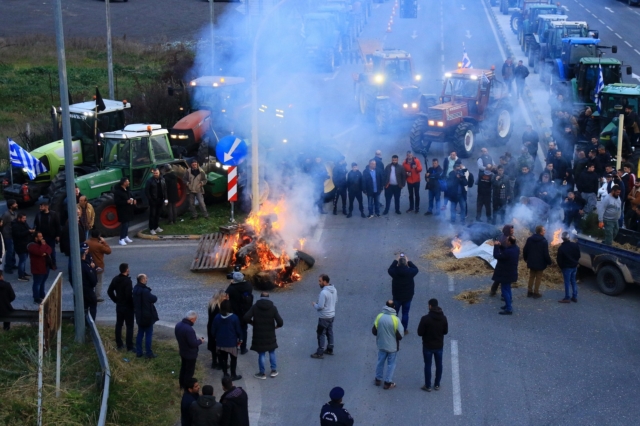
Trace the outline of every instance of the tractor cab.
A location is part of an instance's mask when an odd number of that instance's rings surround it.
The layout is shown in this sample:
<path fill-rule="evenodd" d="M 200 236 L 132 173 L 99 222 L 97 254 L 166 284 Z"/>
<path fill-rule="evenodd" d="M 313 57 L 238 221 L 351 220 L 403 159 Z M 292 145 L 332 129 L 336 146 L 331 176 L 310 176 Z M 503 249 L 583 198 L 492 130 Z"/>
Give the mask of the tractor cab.
<path fill-rule="evenodd" d="M 554 21 L 549 23 L 546 31 L 544 37 L 547 41 L 548 51 L 548 58 L 551 59 L 559 58 L 563 48 L 563 39 L 577 37 L 587 37 L 591 34 L 597 38 L 597 31 L 590 31 L 587 22 L 583 21 Z"/>
<path fill-rule="evenodd" d="M 604 85 L 607 85 L 622 82 L 621 62 L 614 58 L 602 58 L 586 57 L 580 59 L 576 73 L 575 84 L 576 97 L 575 101 L 582 103 L 593 103 L 599 76 L 599 71 L 601 66 L 603 77 Z"/>
<path fill-rule="evenodd" d="M 610 123 L 623 111 L 626 106 L 631 106 L 636 113 L 639 111 L 640 103 L 640 85 L 617 83 L 615 84 L 606 85 L 600 93 L 601 108 L 600 115 L 602 124 L 605 125 Z M 622 107 L 621 109 L 616 107 Z"/>
<path fill-rule="evenodd" d="M 558 62 L 558 68 L 559 76 L 562 81 L 567 81 L 576 76 L 576 71 L 582 58 L 596 58 L 599 52 L 598 47 L 600 40 L 586 37 L 574 37 L 572 38 L 566 38 L 562 39 L 562 49 L 560 57 L 560 62 Z"/>
<path fill-rule="evenodd" d="M 242 127 L 242 123 L 238 123 L 241 113 L 242 105 L 245 103 L 247 86 L 244 78 L 240 77 L 220 76 L 203 76 L 198 78 L 191 80 L 188 85 L 190 93 L 192 111 L 205 110 L 209 111 L 211 122 L 209 126 L 221 132 L 228 133 L 237 131 L 237 129 Z M 184 133 L 176 132 L 171 132 L 171 137 L 172 145 L 181 145 L 181 141 L 189 140 L 183 136 L 179 136 Z"/>
<path fill-rule="evenodd" d="M 523 44 L 527 36 L 529 36 L 536 32 L 538 25 L 538 18 L 541 16 L 562 16 L 564 15 L 559 15 L 560 11 L 559 7 L 554 4 L 532 4 L 528 9 L 527 13 L 522 16 L 522 23 L 518 28 L 518 38 L 521 45 Z"/>
<path fill-rule="evenodd" d="M 551 22 L 562 22 L 568 19 L 568 15 L 548 14 L 540 14 L 533 28 L 533 34 L 535 38 L 537 43 L 547 43 L 547 39 L 548 35 L 547 30 L 549 29 Z"/>
<path fill-rule="evenodd" d="M 420 76 L 414 76 L 411 55 L 405 51 L 392 49 L 386 50 L 376 51 L 372 56 L 372 60 L 371 65 L 375 81 L 379 83 L 383 83 L 394 82 L 402 84 L 413 84 L 414 81 L 420 81 Z"/>
<path fill-rule="evenodd" d="M 476 117 L 483 114 L 489 101 L 493 94 L 491 83 L 494 75 L 492 71 L 471 69 L 467 68 L 459 68 L 458 70 L 446 73 L 442 93 L 440 100 L 443 105 L 449 103 L 460 103 L 465 105 L 467 113 L 465 115 Z M 438 105 L 432 108 L 437 108 L 442 105 Z M 500 90 L 497 87 L 493 90 Z"/>

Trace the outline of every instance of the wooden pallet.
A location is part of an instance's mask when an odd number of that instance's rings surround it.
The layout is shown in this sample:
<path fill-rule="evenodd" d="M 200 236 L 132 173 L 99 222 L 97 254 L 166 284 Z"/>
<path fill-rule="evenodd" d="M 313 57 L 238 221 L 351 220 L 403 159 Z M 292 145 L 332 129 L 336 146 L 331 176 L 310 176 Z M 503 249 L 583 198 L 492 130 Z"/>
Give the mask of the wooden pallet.
<path fill-rule="evenodd" d="M 238 238 L 237 234 L 225 234 L 218 232 L 217 233 L 207 234 L 201 236 L 196 254 L 190 269 L 193 271 L 205 271 L 225 269 L 229 268 L 234 258 L 234 247 Z"/>

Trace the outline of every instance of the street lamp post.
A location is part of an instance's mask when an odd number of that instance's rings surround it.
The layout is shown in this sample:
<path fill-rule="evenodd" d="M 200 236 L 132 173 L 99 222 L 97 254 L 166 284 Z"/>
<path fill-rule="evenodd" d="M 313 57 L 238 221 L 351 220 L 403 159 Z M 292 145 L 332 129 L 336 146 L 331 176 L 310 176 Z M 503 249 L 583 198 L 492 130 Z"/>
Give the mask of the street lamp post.
<path fill-rule="evenodd" d="M 214 59 L 215 51 L 214 28 L 214 0 L 209 0 L 210 10 L 210 27 L 211 49 L 211 69 L 212 75 L 216 75 L 214 66 L 215 62 L 215 57 Z"/>
<path fill-rule="evenodd" d="M 112 41 L 111 36 L 110 13 L 110 0 L 105 0 L 106 10 L 107 41 L 107 49 L 108 71 L 109 97 L 109 99 L 115 99 L 114 88 L 113 60 L 112 55 Z"/>

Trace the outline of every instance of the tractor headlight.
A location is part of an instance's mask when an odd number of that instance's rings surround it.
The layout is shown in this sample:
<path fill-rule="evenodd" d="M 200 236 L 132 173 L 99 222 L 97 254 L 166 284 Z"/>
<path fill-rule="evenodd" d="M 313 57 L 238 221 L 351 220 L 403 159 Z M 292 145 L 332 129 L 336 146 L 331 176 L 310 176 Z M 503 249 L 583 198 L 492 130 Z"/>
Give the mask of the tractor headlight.
<path fill-rule="evenodd" d="M 193 87 L 197 85 L 197 82 L 194 80 L 190 82 L 190 85 Z"/>
<path fill-rule="evenodd" d="M 414 101 L 411 105 L 412 108 L 414 109 L 418 107 L 418 104 L 415 102 Z"/>
<path fill-rule="evenodd" d="M 476 80 L 479 78 L 475 75 L 471 75 L 470 77 L 472 80 Z"/>
<path fill-rule="evenodd" d="M 217 162 L 216 163 L 216 167 L 219 168 L 221 167 L 221 163 Z"/>
<path fill-rule="evenodd" d="M 442 121 L 438 121 L 437 124 L 438 127 L 444 127 L 444 122 Z"/>
<path fill-rule="evenodd" d="M 178 135 L 178 139 L 185 140 L 183 139 L 188 139 L 188 135 L 186 135 L 180 134 L 182 135 Z"/>
<path fill-rule="evenodd" d="M 171 134 L 170 137 L 172 139 L 176 139 L 177 137 L 177 135 L 173 134 Z"/>
<path fill-rule="evenodd" d="M 376 83 L 380 83 L 384 82 L 384 75 L 380 74 L 376 74 L 378 75 L 375 75 L 374 80 Z"/>
<path fill-rule="evenodd" d="M 408 104 L 406 103 L 404 103 L 403 106 L 403 108 L 406 108 L 404 109 L 408 108 Z"/>
<path fill-rule="evenodd" d="M 428 120 L 428 125 L 431 126 L 435 126 L 436 124 L 435 125 L 435 120 Z"/>
<path fill-rule="evenodd" d="M 445 78 L 449 78 L 453 76 L 452 75 L 451 73 L 445 73 Z"/>
<path fill-rule="evenodd" d="M 226 165 L 224 165 L 222 166 L 223 170 L 228 170 L 230 166 Z"/>
<path fill-rule="evenodd" d="M 419 75 L 415 75 L 415 79 L 416 81 L 420 81 L 421 79 L 421 75 L 417 74 Z"/>

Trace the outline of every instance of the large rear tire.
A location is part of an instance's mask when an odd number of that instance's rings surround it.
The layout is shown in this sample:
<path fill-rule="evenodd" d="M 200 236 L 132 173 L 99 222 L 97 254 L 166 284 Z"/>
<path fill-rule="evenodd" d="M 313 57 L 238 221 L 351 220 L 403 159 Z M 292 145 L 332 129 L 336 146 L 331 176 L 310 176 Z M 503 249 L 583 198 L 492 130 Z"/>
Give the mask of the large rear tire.
<path fill-rule="evenodd" d="M 514 13 L 511 18 L 510 21 L 510 27 L 513 33 L 517 35 L 522 22 L 522 15 L 519 13 Z"/>
<path fill-rule="evenodd" d="M 410 135 L 410 142 L 411 148 L 414 153 L 423 155 L 426 159 L 427 154 L 428 155 L 431 144 L 431 141 L 426 139 L 425 135 L 428 128 L 428 118 L 424 116 L 420 115 L 416 119 L 413 124 Z"/>
<path fill-rule="evenodd" d="M 117 212 L 114 200 L 113 194 L 109 193 L 105 193 L 98 198 L 90 201 L 95 211 L 95 217 L 94 228 L 98 230 L 103 236 L 113 237 L 119 235 L 120 228 L 121 224 L 118 218 Z"/>
<path fill-rule="evenodd" d="M 365 116 L 366 120 L 373 121 L 375 115 L 374 112 L 374 100 L 373 96 L 369 95 L 366 90 L 362 85 L 358 85 L 357 94 L 358 103 L 360 113 Z"/>
<path fill-rule="evenodd" d="M 57 213 L 61 224 L 67 223 L 68 216 L 68 212 L 66 200 L 67 200 L 66 193 L 66 189 L 64 185 L 58 188 L 54 195 L 49 198 L 50 209 Z"/>
<path fill-rule="evenodd" d="M 391 106 L 387 100 L 385 100 L 376 102 L 375 109 L 375 120 L 377 132 L 380 134 L 386 134 L 389 129 L 391 118 Z"/>
<path fill-rule="evenodd" d="M 495 135 L 495 141 L 501 146 L 506 146 L 506 145 L 510 138 L 513 130 L 512 109 L 510 105 L 506 103 L 500 102 L 494 110 L 494 117 L 492 117 L 493 128 Z"/>
<path fill-rule="evenodd" d="M 59 171 L 52 179 L 48 189 L 48 197 L 51 202 L 56 193 L 60 188 L 65 188 L 66 182 L 66 175 L 65 171 Z"/>
<path fill-rule="evenodd" d="M 455 130 L 453 141 L 451 142 L 453 150 L 455 150 L 459 157 L 464 158 L 472 157 L 475 141 L 474 126 L 470 123 L 466 122 L 461 122 Z"/>
<path fill-rule="evenodd" d="M 598 270 L 597 279 L 598 286 L 601 292 L 607 295 L 616 296 L 622 293 L 626 287 L 626 283 L 620 271 L 615 267 L 610 265 L 606 265 Z"/>

